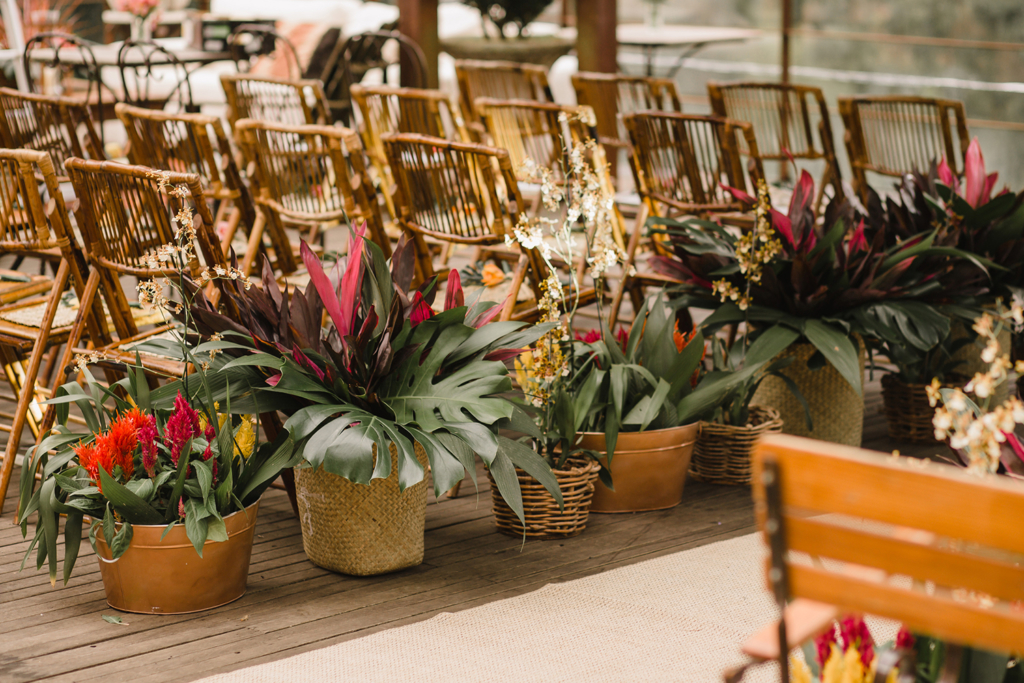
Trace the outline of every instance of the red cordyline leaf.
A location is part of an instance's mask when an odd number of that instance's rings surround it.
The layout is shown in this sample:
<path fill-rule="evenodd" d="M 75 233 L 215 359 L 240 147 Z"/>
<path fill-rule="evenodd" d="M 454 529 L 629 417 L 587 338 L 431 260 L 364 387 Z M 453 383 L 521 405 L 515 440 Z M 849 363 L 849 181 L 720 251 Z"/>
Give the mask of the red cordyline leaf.
<path fill-rule="evenodd" d="M 421 292 L 417 291 L 414 296 L 410 318 L 411 326 L 414 327 L 428 319 L 434 316 L 433 310 L 427 302 L 423 298 Z"/>
<path fill-rule="evenodd" d="M 523 348 L 504 348 L 493 350 L 484 356 L 484 360 L 489 361 L 499 361 L 503 362 L 506 360 L 518 357 L 518 356 L 529 349 Z"/>
<path fill-rule="evenodd" d="M 812 177 L 806 170 L 802 170 L 800 178 L 793 190 L 789 207 L 788 215 L 791 217 L 797 215 L 797 212 L 805 210 L 808 205 L 813 201 L 814 191 L 814 182 Z"/>
<path fill-rule="evenodd" d="M 972 208 L 977 208 L 982 198 L 986 182 L 985 168 L 980 146 L 976 137 L 970 143 L 965 159 L 965 176 L 964 199 Z"/>
<path fill-rule="evenodd" d="M 293 359 L 301 366 L 305 367 L 313 371 L 321 382 L 325 379 L 325 374 L 297 345 L 292 348 Z"/>
<path fill-rule="evenodd" d="M 957 193 L 959 193 L 959 182 L 955 175 L 948 164 L 946 159 L 944 156 L 937 168 L 939 179 L 942 183 L 951 188 Z"/>
<path fill-rule="evenodd" d="M 281 372 L 267 378 L 266 383 L 271 386 L 277 386 L 280 381 L 282 377 Z"/>
<path fill-rule="evenodd" d="M 358 313 L 361 299 L 363 267 L 362 256 L 364 249 L 364 236 L 366 229 L 365 221 L 355 230 L 350 244 L 348 261 L 346 269 L 340 284 L 341 299 L 340 303 L 342 314 L 346 323 L 345 331 L 339 330 L 342 336 L 354 333 L 356 325 L 356 317 Z"/>
<path fill-rule="evenodd" d="M 750 204 L 756 204 L 757 202 L 756 198 L 750 195 L 744 191 L 727 185 L 724 183 L 720 183 L 720 187 L 731 194 L 740 201 Z"/>
<path fill-rule="evenodd" d="M 773 225 L 783 237 L 789 245 L 791 249 L 796 249 L 796 244 L 793 233 L 790 218 L 773 208 L 771 211 Z"/>
<path fill-rule="evenodd" d="M 320 297 L 325 309 L 333 322 L 343 340 L 349 333 L 345 325 L 345 319 L 335 291 L 328 277 L 324 271 L 321 263 L 307 243 L 303 241 L 300 247 L 300 252 L 311 281 Z"/>
<path fill-rule="evenodd" d="M 864 221 L 862 218 L 850 239 L 849 246 L 849 253 L 853 253 L 857 251 L 866 250 L 868 245 L 865 235 L 865 226 Z"/>
<path fill-rule="evenodd" d="M 987 176 L 982 195 L 983 202 L 987 203 L 991 198 L 992 191 L 998 179 L 998 172 L 994 172 Z"/>
<path fill-rule="evenodd" d="M 458 269 L 452 268 L 449 273 L 446 289 L 444 311 L 447 311 L 464 305 L 464 293 L 461 284 L 461 279 Z"/>

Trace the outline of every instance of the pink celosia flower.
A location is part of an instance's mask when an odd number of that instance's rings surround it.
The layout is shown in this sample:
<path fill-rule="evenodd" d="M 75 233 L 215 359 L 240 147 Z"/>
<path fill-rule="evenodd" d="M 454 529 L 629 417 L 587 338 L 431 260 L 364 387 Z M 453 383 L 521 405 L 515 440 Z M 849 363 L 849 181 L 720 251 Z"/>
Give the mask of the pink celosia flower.
<path fill-rule="evenodd" d="M 865 667 L 869 666 L 874 657 L 874 642 L 868 629 L 862 617 L 852 615 L 844 618 L 840 624 L 840 632 L 843 642 L 844 649 L 856 648 L 860 653 L 862 663 Z"/>
<path fill-rule="evenodd" d="M 165 432 L 165 445 L 170 449 L 172 463 L 177 467 L 182 450 L 191 439 L 200 435 L 199 416 L 179 391 L 174 403 L 174 411 L 168 420 Z"/>
<path fill-rule="evenodd" d="M 823 667 L 831 653 L 831 646 L 836 643 L 835 625 L 830 625 L 829 629 L 815 638 L 816 656 L 818 663 Z"/>
<path fill-rule="evenodd" d="M 590 344 L 601 340 L 601 331 L 596 329 L 592 329 L 583 334 L 579 331 L 575 331 L 575 339 L 585 343 Z"/>
<path fill-rule="evenodd" d="M 184 519 L 186 514 L 185 511 L 183 499 L 179 498 L 178 505 L 178 513 L 180 518 Z"/>
<path fill-rule="evenodd" d="M 157 462 L 157 445 L 156 441 L 158 436 L 155 417 L 149 414 L 139 428 L 138 433 L 138 439 L 141 449 L 143 467 L 151 478 L 155 476 L 155 469 Z"/>
<path fill-rule="evenodd" d="M 895 646 L 898 649 L 909 649 L 914 647 L 916 641 L 914 637 L 905 627 L 901 627 L 896 637 Z"/>

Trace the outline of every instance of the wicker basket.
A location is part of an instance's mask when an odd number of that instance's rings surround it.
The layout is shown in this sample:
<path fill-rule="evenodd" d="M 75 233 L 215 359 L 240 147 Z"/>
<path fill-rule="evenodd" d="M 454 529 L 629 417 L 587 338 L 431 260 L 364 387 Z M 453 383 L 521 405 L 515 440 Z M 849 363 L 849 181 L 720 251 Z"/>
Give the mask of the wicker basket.
<path fill-rule="evenodd" d="M 386 573 L 418 565 L 423 561 L 427 479 L 400 491 L 398 480 L 397 449 L 391 443 L 392 474 L 385 479 L 373 479 L 369 485 L 357 484 L 319 468 L 296 468 L 295 473 L 296 493 L 305 553 L 314 564 L 334 572 L 362 576 Z M 420 464 L 427 468 L 426 454 L 417 442 L 415 449 Z"/>
<path fill-rule="evenodd" d="M 690 475 L 697 480 L 716 484 L 745 485 L 751 482 L 751 453 L 763 434 L 782 432 L 783 422 L 777 410 L 759 406 L 751 406 L 749 424 L 742 427 L 706 422 L 700 422 L 700 435 L 697 441 L 690 467 Z"/>
<path fill-rule="evenodd" d="M 565 538 L 577 535 L 583 531 L 588 520 L 590 506 L 600 467 L 595 461 L 585 458 L 569 458 L 566 463 L 566 469 L 553 471 L 559 483 L 564 502 L 564 511 L 560 511 L 556 502 L 544 486 L 517 466 L 516 471 L 522 494 L 525 521 L 525 535 L 532 538 L 547 539 Z M 517 516 L 500 495 L 492 475 L 488 470 L 492 493 L 492 507 L 498 531 L 511 536 L 523 537 L 524 529 Z"/>
<path fill-rule="evenodd" d="M 817 370 L 810 369 L 806 363 L 816 350 L 812 344 L 802 342 L 791 345 L 777 357 L 795 356 L 795 361 L 780 372 L 795 382 L 809 406 L 814 428 L 808 431 L 803 406 L 781 379 L 770 375 L 760 384 L 752 399 L 753 404 L 771 406 L 778 411 L 782 420 L 784 433 L 858 447 L 862 444 L 864 401 L 862 394 L 855 390 L 830 363 Z M 858 358 L 863 385 L 866 351 L 863 343 L 859 343 Z"/>
<path fill-rule="evenodd" d="M 889 437 L 894 440 L 903 442 L 932 444 L 936 443 L 932 421 L 935 411 L 928 401 L 925 384 L 907 384 L 895 374 L 884 374 L 881 379 L 883 400 L 883 410 L 886 417 Z M 958 384 L 943 384 L 944 388 L 962 387 L 966 381 Z"/>

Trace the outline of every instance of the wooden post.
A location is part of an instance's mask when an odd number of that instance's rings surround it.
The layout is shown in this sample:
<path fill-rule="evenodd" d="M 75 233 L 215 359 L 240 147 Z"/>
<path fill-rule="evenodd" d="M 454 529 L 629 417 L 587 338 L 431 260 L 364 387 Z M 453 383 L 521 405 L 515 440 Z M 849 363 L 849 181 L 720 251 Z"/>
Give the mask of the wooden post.
<path fill-rule="evenodd" d="M 782 0 L 782 18 L 781 41 L 782 45 L 781 64 L 781 81 L 784 85 L 789 83 L 790 53 L 790 30 L 792 26 L 792 0 Z"/>
<path fill-rule="evenodd" d="M 614 73 L 618 71 L 616 30 L 617 20 L 617 0 L 576 0 L 577 51 L 580 71 L 588 71 Z"/>
<path fill-rule="evenodd" d="M 437 88 L 439 83 L 438 76 L 438 56 L 440 51 L 438 33 L 438 0 L 398 0 L 399 16 L 398 30 L 410 38 L 420 46 L 426 59 L 428 88 Z M 405 64 L 407 57 L 403 50 L 401 57 L 401 86 L 422 86 L 422 84 L 406 82 L 406 74 L 414 73 L 414 68 Z"/>

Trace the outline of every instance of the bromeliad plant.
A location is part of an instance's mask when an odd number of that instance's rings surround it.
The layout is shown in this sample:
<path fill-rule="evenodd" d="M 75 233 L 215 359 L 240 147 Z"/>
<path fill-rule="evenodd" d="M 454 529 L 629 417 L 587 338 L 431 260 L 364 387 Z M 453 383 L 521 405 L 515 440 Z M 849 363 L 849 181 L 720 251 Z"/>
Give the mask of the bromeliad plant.
<path fill-rule="evenodd" d="M 513 357 L 553 326 L 494 321 L 502 306 L 479 302 L 466 306 L 457 269 L 450 272 L 442 311 L 436 314 L 431 306 L 436 290 L 433 280 L 417 290 L 409 290 L 414 268 L 412 243 L 402 239 L 389 263 L 361 229 L 353 234 L 346 266 L 336 265 L 330 277 L 312 251 L 304 244 L 301 253 L 311 281 L 306 291 L 282 289 L 268 268 L 264 270 L 263 289 L 227 282 L 227 297 L 239 311 L 239 322 L 220 314 L 204 297 L 198 296 L 192 308 L 198 330 L 205 336 L 232 335 L 241 341 L 224 350 L 236 357 L 222 367 L 227 370 L 246 370 L 262 401 L 289 414 L 285 427 L 308 464 L 360 484 L 391 475 L 391 458 L 376 455 L 388 452 L 392 443 L 397 449 L 397 478 L 402 489 L 422 481 L 426 473 L 416 458 L 414 443 L 421 445 L 430 463 L 435 491 L 441 495 L 475 469 L 474 454 L 480 456 L 491 471 L 504 500 L 522 517 L 522 500 L 513 464 L 530 473 L 560 500 L 557 484 L 545 462 L 530 448 L 499 433 L 502 428 L 536 434 L 534 424 L 515 404 L 500 395 L 513 387 L 503 360 Z M 320 326 L 325 311 L 330 324 Z"/>
<path fill-rule="evenodd" d="M 814 183 L 805 170 L 794 191 L 787 216 L 771 208 L 766 187 L 762 181 L 757 200 L 734 190 L 757 208 L 755 229 L 739 236 L 717 223 L 695 219 L 681 222 L 652 217 L 647 223 L 670 235 L 674 256 L 651 256 L 652 268 L 681 282 L 675 304 L 716 310 L 703 324 L 705 331 L 745 322 L 761 333 L 778 327 L 789 331 L 794 340 L 804 338 L 817 349 L 812 363 L 830 362 L 859 393 L 861 384 L 856 335 L 910 345 L 924 352 L 933 348 L 949 334 L 949 320 L 923 299 L 948 293 L 948 277 L 957 258 L 971 259 L 981 267 L 990 264 L 956 249 L 935 245 L 936 230 L 887 248 L 880 236 L 868 241 L 864 225 L 844 198 L 832 199 L 820 221 L 813 211 Z"/>

